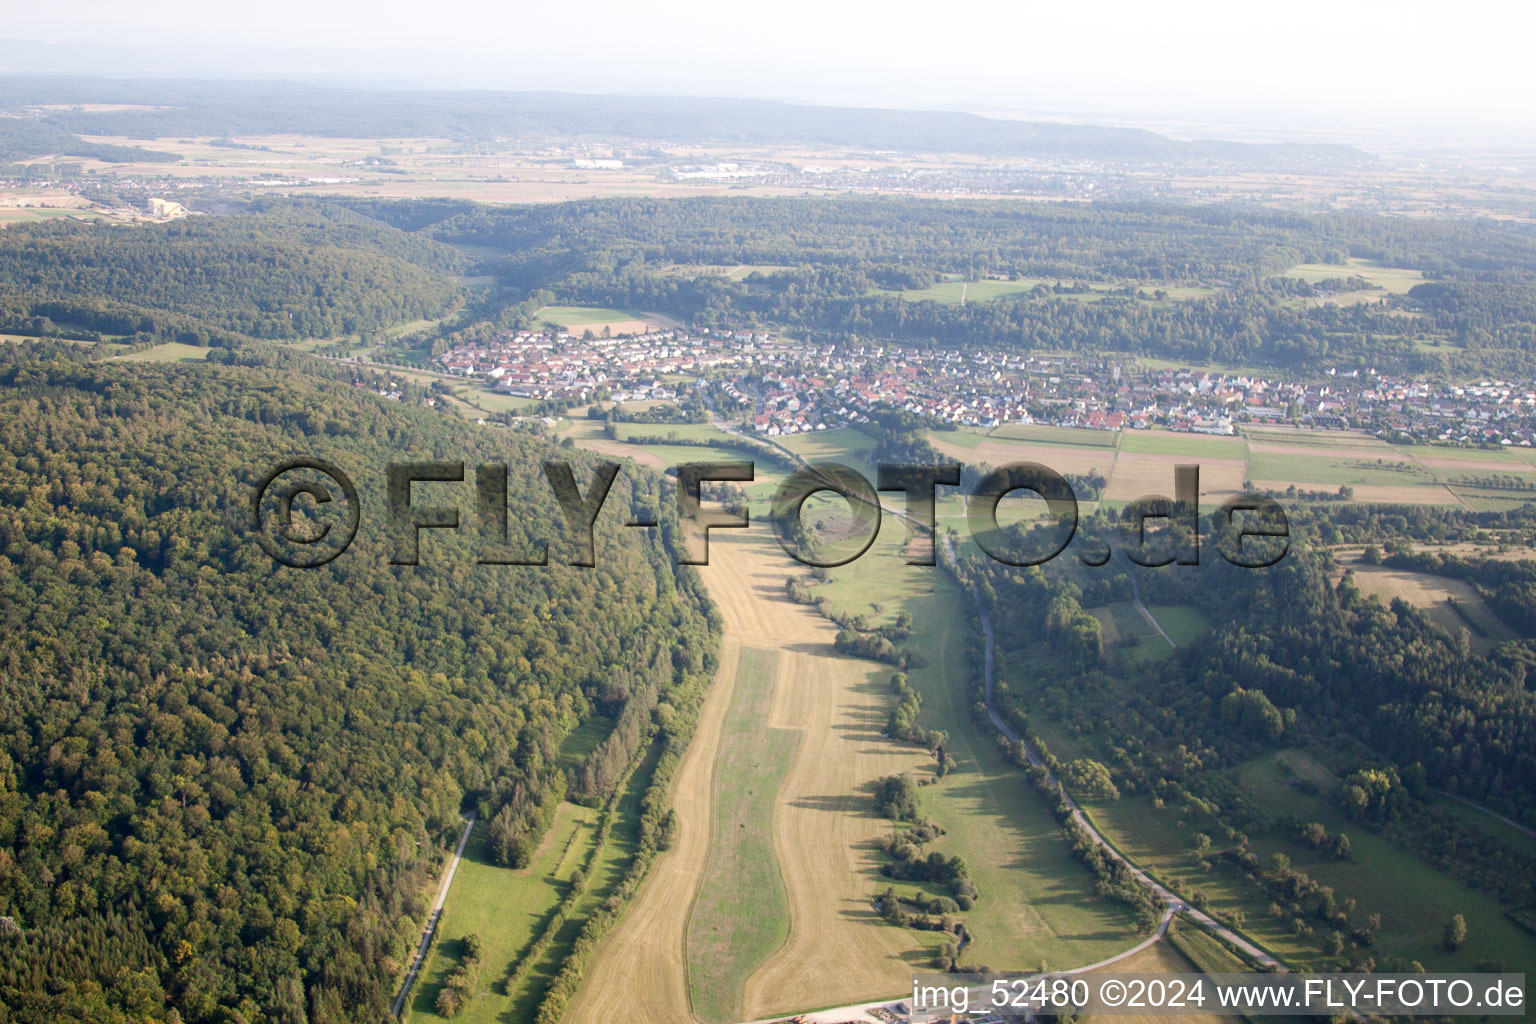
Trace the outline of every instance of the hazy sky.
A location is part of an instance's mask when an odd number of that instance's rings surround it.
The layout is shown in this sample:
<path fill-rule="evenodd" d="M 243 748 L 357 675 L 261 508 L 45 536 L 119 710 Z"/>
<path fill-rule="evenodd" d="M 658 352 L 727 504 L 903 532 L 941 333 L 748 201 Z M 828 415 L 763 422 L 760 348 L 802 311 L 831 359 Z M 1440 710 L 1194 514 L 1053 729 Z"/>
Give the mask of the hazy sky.
<path fill-rule="evenodd" d="M 1113 108 L 1177 114 L 1196 110 L 1330 111 L 1403 120 L 1498 120 L 1536 124 L 1536 75 L 1529 51 L 1536 26 L 1536 5 L 1526 3 L 1312 0 L 1258 4 L 1238 0 L 1155 3 L 1096 0 L 1051 3 L 839 2 L 835 0 L 676 0 L 655 4 L 601 0 L 527 3 L 522 0 L 344 0 L 271 0 L 239 5 L 205 0 L 68 0 L 8 5 L 4 35 L 59 44 L 100 43 L 139 48 L 128 65 L 111 71 L 178 73 L 215 71 L 426 76 L 419 84 L 711 92 L 859 103 L 1031 110 Z M 43 46 L 30 55 L 10 45 L 0 65 L 29 70 L 43 53 L 69 61 L 68 51 Z"/>

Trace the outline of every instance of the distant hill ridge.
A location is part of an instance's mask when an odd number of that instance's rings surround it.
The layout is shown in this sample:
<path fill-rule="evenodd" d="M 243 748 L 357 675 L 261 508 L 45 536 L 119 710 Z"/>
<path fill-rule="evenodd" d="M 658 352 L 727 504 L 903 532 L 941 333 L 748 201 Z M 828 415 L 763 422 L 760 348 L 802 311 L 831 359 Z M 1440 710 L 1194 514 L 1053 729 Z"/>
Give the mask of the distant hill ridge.
<path fill-rule="evenodd" d="M 115 80 L 80 77 L 14 76 L 0 78 L 0 112 L 56 104 L 146 104 L 161 109 L 124 111 L 58 111 L 30 121 L 68 133 L 146 138 L 294 133 L 322 136 L 445 137 L 470 142 L 539 134 L 757 145 L 801 143 L 865 149 L 956 153 L 1025 158 L 1203 164 L 1271 168 L 1306 165 L 1353 166 L 1371 162 L 1369 154 L 1345 145 L 1176 140 L 1143 129 L 1006 120 L 956 112 L 808 106 L 770 100 L 579 94 L 554 92 L 416 91 L 322 87 L 292 83 L 171 80 Z M 18 124 L 0 120 L 0 153 L 15 149 L 5 144 Z"/>

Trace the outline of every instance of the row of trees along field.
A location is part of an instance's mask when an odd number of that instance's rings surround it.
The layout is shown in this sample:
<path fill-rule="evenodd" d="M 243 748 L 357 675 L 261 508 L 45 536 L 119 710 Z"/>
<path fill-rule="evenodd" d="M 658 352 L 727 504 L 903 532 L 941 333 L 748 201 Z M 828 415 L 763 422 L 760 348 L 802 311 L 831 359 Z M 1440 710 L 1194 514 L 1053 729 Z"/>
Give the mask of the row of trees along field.
<path fill-rule="evenodd" d="M 1216 206 L 992 204 L 881 197 L 840 199 L 740 198 L 599 200 L 526 207 L 482 207 L 433 202 L 416 214 L 366 203 L 358 206 L 442 241 L 471 247 L 513 295 L 547 294 L 553 301 L 664 311 L 698 324 L 773 325 L 830 338 L 913 344 L 978 344 L 1023 350 L 1126 350 L 1165 357 L 1302 367 L 1320 362 L 1416 369 L 1536 366 L 1536 238 L 1522 228 L 1482 223 L 1405 221 L 1362 215 L 1317 215 Z M 1406 296 L 1381 291 L 1370 303 L 1308 307 L 1292 302 L 1298 287 L 1278 275 L 1302 261 L 1338 264 L 1341 282 L 1351 278 L 1347 256 L 1419 271 L 1427 278 Z M 904 300 L 890 290 L 926 288 L 945 275 L 1045 281 L 1031 292 L 963 306 Z M 680 266 L 752 265 L 767 268 L 739 280 L 678 272 Z M 1205 289 L 1184 299 L 1158 298 L 1156 291 L 1182 285 Z M 1090 303 L 1080 294 L 1089 284 L 1106 295 Z M 1050 284 L 1072 283 L 1064 295 Z"/>
<path fill-rule="evenodd" d="M 621 725 L 577 775 L 577 794 L 597 800 L 616 778 L 612 761 L 634 756 L 634 723 L 710 671 L 716 626 L 692 570 L 676 565 L 670 534 L 598 529 L 596 568 L 560 565 L 561 518 L 539 464 L 555 450 L 525 435 L 483 431 L 420 405 L 392 402 L 327 378 L 325 367 L 89 363 L 43 343 L 0 348 L 0 904 L 0 1021 L 377 1022 L 428 911 L 427 897 L 465 806 L 478 806 L 508 864 L 521 863 L 568 784 L 558 760 L 564 738 L 597 714 Z M 552 541 L 549 568 L 477 567 L 468 539 L 433 535 L 418 567 L 390 566 L 383 514 L 383 467 L 402 458 L 509 462 L 512 544 Z M 363 494 L 363 525 L 351 550 L 323 570 L 280 569 L 245 535 L 251 487 L 278 458 L 320 455 L 350 471 Z M 669 501 L 661 476 L 622 473 L 606 504 L 624 515 Z M 584 483 L 595 457 L 561 448 Z"/>

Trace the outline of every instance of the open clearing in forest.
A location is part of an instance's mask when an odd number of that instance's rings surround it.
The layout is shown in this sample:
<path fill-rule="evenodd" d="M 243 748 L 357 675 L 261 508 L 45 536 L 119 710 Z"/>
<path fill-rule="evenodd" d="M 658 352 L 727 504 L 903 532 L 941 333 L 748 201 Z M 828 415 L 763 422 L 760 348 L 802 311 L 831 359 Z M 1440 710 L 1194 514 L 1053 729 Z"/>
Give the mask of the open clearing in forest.
<path fill-rule="evenodd" d="M 898 295 L 904 301 L 910 302 L 933 301 L 946 305 L 956 305 L 962 302 L 981 302 L 1030 291 L 1038 282 L 1034 279 L 1015 281 L 990 280 L 971 282 L 956 280 L 941 281 L 926 288 L 906 290 L 878 289 L 875 294 Z"/>
<path fill-rule="evenodd" d="M 563 896 L 569 882 L 556 874 L 567 845 L 589 850 L 597 811 L 564 803 L 528 867 L 520 870 L 495 865 L 486 849 L 487 822 L 476 824 L 452 884 L 434 943 L 410 999 L 409 1010 L 413 1020 L 438 1020 L 433 1005 L 448 975 L 460 961 L 460 945 L 467 934 L 479 934 L 484 946 L 479 991 L 456 1019 L 467 1021 L 494 1021 L 509 1006 L 508 1000 L 491 990 L 491 983 L 499 981 Z"/>
<path fill-rule="evenodd" d="M 205 361 L 211 352 L 209 348 L 190 345 L 178 342 L 168 342 L 160 345 L 114 357 L 123 361 L 168 363 L 195 362 Z"/>
<path fill-rule="evenodd" d="M 1330 279 L 1346 279 L 1352 277 L 1360 277 L 1388 294 L 1405 294 L 1414 286 L 1424 282 L 1423 271 L 1413 269 L 1384 266 L 1372 260 L 1357 258 L 1349 258 L 1346 264 L 1310 263 L 1299 264 L 1287 270 L 1283 276 L 1298 278 L 1313 284 Z"/>
<path fill-rule="evenodd" d="M 1397 597 L 1426 612 L 1430 619 L 1454 635 L 1464 628 L 1470 631 L 1474 647 L 1485 653 L 1493 644 L 1515 638 L 1516 634 L 1491 610 L 1473 585 L 1467 581 L 1443 576 L 1357 562 L 1348 566 L 1355 584 L 1364 593 L 1375 596 L 1386 606 Z"/>
<path fill-rule="evenodd" d="M 624 334 L 640 334 L 659 329 L 663 326 L 660 319 L 643 314 L 623 310 L 595 307 L 561 306 L 548 306 L 541 309 L 535 314 L 540 321 L 565 329 L 574 335 L 583 335 L 588 331 L 599 337 L 605 330 L 612 336 Z"/>
<path fill-rule="evenodd" d="M 645 772 L 633 774 L 618 804 L 614 825 L 604 846 L 594 854 L 599 811 L 567 803 L 560 805 L 554 822 L 525 868 L 515 869 L 494 864 L 486 847 L 486 826 L 482 823 L 473 831 L 444 907 L 436 938 L 409 1002 L 409 1017 L 417 1022 L 445 1020 L 435 1012 L 435 1001 L 452 970 L 460 964 L 464 936 L 479 934 L 485 948 L 475 993 L 454 1020 L 474 1024 L 496 1024 L 508 1020 L 531 1020 L 549 984 L 574 943 L 581 926 L 601 902 L 613 892 L 634 852 Z M 535 937 L 544 930 L 556 906 L 569 890 L 571 874 L 578 867 L 588 871 L 588 887 L 541 957 L 524 965 L 517 984 L 509 991 L 504 983 Z"/>

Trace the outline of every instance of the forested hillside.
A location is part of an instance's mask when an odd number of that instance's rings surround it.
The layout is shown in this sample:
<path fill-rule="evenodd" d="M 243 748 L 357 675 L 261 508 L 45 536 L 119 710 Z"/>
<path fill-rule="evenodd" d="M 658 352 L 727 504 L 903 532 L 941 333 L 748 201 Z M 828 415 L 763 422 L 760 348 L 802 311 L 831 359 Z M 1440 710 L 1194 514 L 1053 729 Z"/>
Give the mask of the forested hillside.
<path fill-rule="evenodd" d="M 481 431 L 432 409 L 389 402 L 308 369 L 78 362 L 30 346 L 0 346 L 0 933 L 0 1021 L 379 1021 L 427 912 L 430 885 L 464 808 L 477 805 L 504 860 L 518 864 L 567 786 L 556 759 L 564 737 L 597 713 L 619 719 L 631 698 L 644 711 L 713 664 L 712 620 L 689 569 L 677 567 L 667 536 L 599 526 L 596 568 L 560 565 L 560 516 L 538 463 L 556 450 L 529 437 Z M 435 458 L 510 461 L 511 543 L 552 540 L 555 564 L 543 569 L 477 565 L 466 541 L 430 539 L 420 568 L 388 565 L 382 479 L 388 461 Z M 323 570 L 277 568 L 246 533 L 252 485 L 278 458 L 318 455 L 346 468 L 360 484 L 364 524 L 353 547 Z M 662 478 L 625 472 L 612 487 L 604 523 L 664 500 Z M 562 448 L 584 486 L 595 458 Z M 601 788 L 608 766 L 594 764 L 581 785 Z M 460 499 L 471 516 L 472 483 Z"/>
<path fill-rule="evenodd" d="M 1142 788 L 1157 780 L 1151 768 L 1181 743 L 1209 769 L 1232 763 L 1285 735 L 1362 735 L 1376 752 L 1405 769 L 1412 764 L 1423 782 L 1487 803 L 1521 820 L 1536 821 L 1536 695 L 1529 686 L 1528 669 L 1536 660 L 1536 640 L 1511 640 L 1482 656 L 1403 600 L 1384 605 L 1366 597 L 1347 579 L 1331 584 L 1329 556 L 1315 542 L 1318 526 L 1335 530 L 1359 517 L 1355 509 L 1311 510 L 1307 531 L 1279 565 L 1257 572 L 1230 565 L 1215 555 L 1208 525 L 1204 564 L 1144 572 L 1118 560 L 1102 570 L 1021 570 L 980 558 L 969 566 L 1003 635 L 1025 637 L 1046 628 L 1048 641 L 1073 663 L 1075 679 L 1049 682 L 1076 715 L 1091 716 L 1107 667 L 1093 627 L 1080 616 L 1083 608 L 1131 598 L 1130 572 L 1136 573 L 1147 602 L 1198 606 L 1216 624 L 1212 632 L 1175 658 L 1146 671 L 1136 695 L 1140 752 L 1126 778 Z M 1445 519 L 1464 520 L 1467 526 L 1529 522 L 1529 508 L 1509 513 L 1449 513 L 1444 510 L 1392 509 L 1383 533 L 1399 545 Z M 1241 728 L 1231 729 L 1224 698 L 1237 691 L 1291 715 L 1259 715 Z M 1515 595 L 1530 587 L 1530 563 L 1488 563 L 1482 572 Z M 1108 521 L 1087 526 L 1084 543 L 1111 543 L 1119 537 Z"/>
<path fill-rule="evenodd" d="M 165 160 L 175 160 L 175 155 L 135 146 L 125 146 L 85 140 L 71 132 L 43 120 L 9 117 L 0 119 L 0 166 L 42 155 L 95 158 L 108 162 L 123 162 Z"/>
<path fill-rule="evenodd" d="M 0 329 L 29 333 L 88 333 L 166 338 L 198 344 L 229 343 L 228 334 L 275 339 L 328 337 L 372 331 L 397 322 L 439 316 L 459 300 L 459 289 L 448 276 L 464 266 L 464 258 L 450 248 L 334 206 L 266 199 L 241 208 L 234 216 L 198 216 L 166 224 L 123 226 L 61 222 L 12 227 L 0 233 Z"/>
<path fill-rule="evenodd" d="M 1464 222 L 1425 222 L 1358 215 L 1318 215 L 1225 206 L 1025 204 L 845 197 L 595 201 L 507 208 L 408 203 L 381 215 L 436 238 L 486 253 L 485 268 L 521 295 L 539 294 L 551 301 L 653 310 L 710 325 L 760 324 L 818 337 L 921 345 L 966 343 L 1021 350 L 1124 351 L 1177 359 L 1313 368 L 1324 365 L 1473 370 L 1536 366 L 1536 236 L 1528 227 Z M 1320 305 L 1302 300 L 1318 290 L 1283 275 L 1298 263 L 1339 267 L 1333 291 L 1350 291 L 1351 258 L 1422 274 L 1423 281 L 1405 294 L 1367 287 L 1350 303 Z M 992 301 L 950 304 L 899 295 L 928 288 L 944 275 L 1025 282 L 1017 293 Z M 764 268 L 736 279 L 696 271 L 721 264 Z"/>

